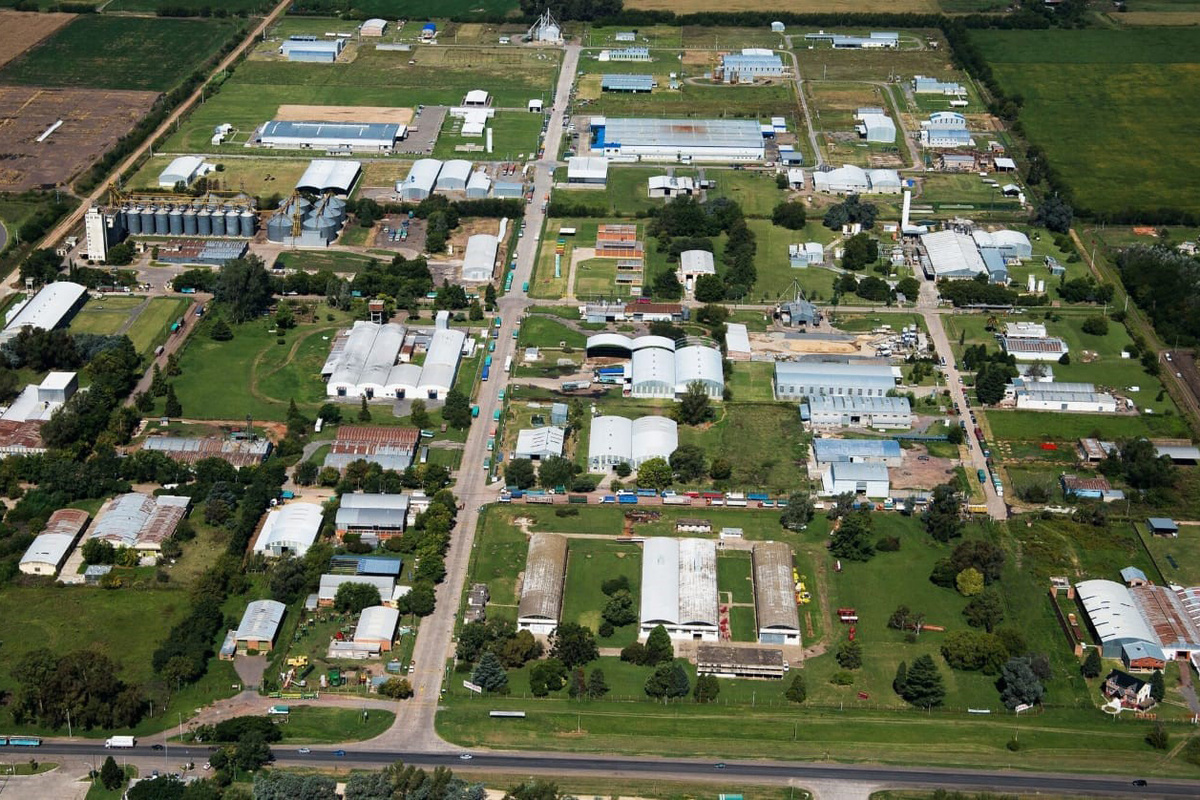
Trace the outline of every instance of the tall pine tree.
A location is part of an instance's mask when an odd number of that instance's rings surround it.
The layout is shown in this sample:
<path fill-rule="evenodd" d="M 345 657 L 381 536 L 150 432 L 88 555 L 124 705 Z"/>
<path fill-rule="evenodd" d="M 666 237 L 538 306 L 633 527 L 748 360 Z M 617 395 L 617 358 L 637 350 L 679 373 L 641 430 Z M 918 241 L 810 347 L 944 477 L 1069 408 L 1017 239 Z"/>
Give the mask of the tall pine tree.
<path fill-rule="evenodd" d="M 480 686 L 484 691 L 491 692 L 501 691 L 507 688 L 508 677 L 496 654 L 489 650 L 484 653 L 477 664 L 472 674 L 472 682 Z"/>

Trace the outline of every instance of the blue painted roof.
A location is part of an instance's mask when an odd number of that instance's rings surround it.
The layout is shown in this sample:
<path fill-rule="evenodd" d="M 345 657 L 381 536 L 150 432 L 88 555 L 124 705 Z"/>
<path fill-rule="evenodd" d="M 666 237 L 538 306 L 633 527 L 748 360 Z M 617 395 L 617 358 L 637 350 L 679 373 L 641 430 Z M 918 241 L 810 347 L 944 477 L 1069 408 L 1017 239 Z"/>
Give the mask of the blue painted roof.
<path fill-rule="evenodd" d="M 1123 656 L 1130 662 L 1142 658 L 1151 658 L 1166 662 L 1165 653 L 1161 647 L 1154 643 L 1143 641 L 1125 643 L 1122 647 Z"/>
<path fill-rule="evenodd" d="M 276 121 L 267 122 L 263 129 L 262 137 L 281 137 L 322 139 L 335 138 L 345 140 L 373 140 L 396 139 L 400 133 L 401 125 L 389 123 L 343 123 Z"/>
<path fill-rule="evenodd" d="M 890 458 L 900 458 L 902 449 L 897 441 L 888 439 L 841 439 L 819 438 L 812 442 L 817 461 L 822 463 L 837 462 L 848 462 L 854 459 L 871 458 L 875 459 Z"/>
<path fill-rule="evenodd" d="M 1127 583 L 1133 580 L 1148 582 L 1147 576 L 1145 574 L 1141 569 L 1131 566 L 1123 568 L 1120 572 L 1122 579 Z"/>

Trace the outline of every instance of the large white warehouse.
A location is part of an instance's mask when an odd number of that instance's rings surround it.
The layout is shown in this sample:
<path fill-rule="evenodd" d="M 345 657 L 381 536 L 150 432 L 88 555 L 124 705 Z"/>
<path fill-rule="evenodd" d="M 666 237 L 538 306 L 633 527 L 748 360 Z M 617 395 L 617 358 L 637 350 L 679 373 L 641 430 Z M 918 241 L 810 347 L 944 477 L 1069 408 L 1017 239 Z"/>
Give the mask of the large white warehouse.
<path fill-rule="evenodd" d="M 716 642 L 719 638 L 719 612 L 717 592 L 716 541 L 690 538 L 676 539 L 664 537 L 648 537 L 644 544 L 642 573 L 639 639 L 646 636 L 656 627 L 662 624 L 672 639 Z"/>
<path fill-rule="evenodd" d="M 421 159 L 414 162 L 407 177 L 397 184 L 397 189 L 403 200 L 418 202 L 426 198 L 434 191 L 439 174 L 442 168 L 442 161 L 435 159 Z"/>
<path fill-rule="evenodd" d="M 24 328 L 39 328 L 45 330 L 52 330 L 67 323 L 86 300 L 86 287 L 70 281 L 58 281 L 46 285 L 34 296 L 18 307 L 19 311 L 11 318 L 0 335 L 0 344 L 14 337 Z"/>
<path fill-rule="evenodd" d="M 776 399 L 787 400 L 824 396 L 885 397 L 896 385 L 896 377 L 887 363 L 803 361 L 799 362 L 776 362 L 775 367 L 774 382 Z"/>
<path fill-rule="evenodd" d="M 551 635 L 557 627 L 562 606 L 567 565 L 568 543 L 566 537 L 551 533 L 534 533 L 530 539 L 518 608 L 518 630 L 527 630 L 536 635 Z"/>
<path fill-rule="evenodd" d="M 646 416 L 634 419 L 616 416 L 593 417 L 589 441 L 588 469 L 594 472 L 608 469 L 619 463 L 626 463 L 636 469 L 641 463 L 652 458 L 668 458 L 678 447 L 678 430 L 676 421 L 664 416 Z"/>
<path fill-rule="evenodd" d="M 322 372 L 327 376 L 327 397 L 403 398 L 414 397 L 433 399 L 443 398 L 453 385 L 466 336 L 462 331 L 446 328 L 435 329 L 430 338 L 424 364 L 396 363 L 406 336 L 405 327 L 394 323 L 379 324 L 363 321 L 357 321 L 348 336 L 338 338 Z"/>
<path fill-rule="evenodd" d="M 487 282 L 491 280 L 499 247 L 499 241 L 495 235 L 487 234 L 476 234 L 469 237 L 463 260 L 462 277 L 464 281 L 477 282 Z"/>
<path fill-rule="evenodd" d="M 648 160 L 740 161 L 761 161 L 764 157 L 764 144 L 760 123 L 756 120 L 710 119 L 643 119 L 594 117 L 591 122 L 594 149 L 609 157 L 633 156 Z"/>
<path fill-rule="evenodd" d="M 309 548 L 316 540 L 322 521 L 322 507 L 314 503 L 295 502 L 271 510 L 268 514 L 254 547 L 255 552 L 277 557 L 291 555 L 299 558 L 304 556 Z"/>

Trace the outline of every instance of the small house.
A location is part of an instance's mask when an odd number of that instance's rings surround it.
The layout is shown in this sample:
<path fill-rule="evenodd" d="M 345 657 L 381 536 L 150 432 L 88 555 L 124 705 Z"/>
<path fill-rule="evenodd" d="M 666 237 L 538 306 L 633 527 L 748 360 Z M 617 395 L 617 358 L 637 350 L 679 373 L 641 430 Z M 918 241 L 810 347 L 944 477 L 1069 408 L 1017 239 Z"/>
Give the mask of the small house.
<path fill-rule="evenodd" d="M 1121 659 L 1127 670 L 1149 672 L 1164 669 L 1166 665 L 1166 659 L 1165 654 L 1161 647 L 1153 643 L 1142 641 L 1128 642 L 1122 646 Z"/>
<path fill-rule="evenodd" d="M 1179 529 L 1177 524 L 1171 518 L 1147 518 L 1147 524 L 1152 534 L 1158 536 L 1165 536 L 1174 538 L 1178 538 Z"/>
<path fill-rule="evenodd" d="M 1121 569 L 1120 573 L 1123 581 L 1130 587 L 1147 586 L 1151 583 L 1145 574 L 1141 569 L 1131 566 Z"/>
<path fill-rule="evenodd" d="M 1152 704 L 1150 696 L 1150 684 L 1122 671 L 1113 669 L 1105 679 L 1103 687 L 1103 693 L 1107 698 L 1119 701 L 1123 706 L 1131 708 L 1144 708 Z"/>

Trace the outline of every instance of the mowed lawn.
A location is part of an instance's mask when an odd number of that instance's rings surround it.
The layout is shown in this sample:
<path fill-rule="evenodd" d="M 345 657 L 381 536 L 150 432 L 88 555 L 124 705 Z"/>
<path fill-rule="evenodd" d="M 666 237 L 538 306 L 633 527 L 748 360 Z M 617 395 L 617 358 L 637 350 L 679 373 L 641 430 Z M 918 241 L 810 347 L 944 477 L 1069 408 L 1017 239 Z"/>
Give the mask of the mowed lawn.
<path fill-rule="evenodd" d="M 205 19 L 180 19 L 83 15 L 45 41 L 8 64 L 0 73 L 0 83 L 109 89 L 166 91 L 172 88 L 239 30 L 241 23 L 231 20 Z"/>
<path fill-rule="evenodd" d="M 182 315 L 189 305 L 187 300 L 175 298 L 153 298 L 128 329 L 127 334 L 137 352 L 145 354 L 150 352 L 167 338 L 171 324 Z"/>
<path fill-rule="evenodd" d="M 602 612 L 609 599 L 601 589 L 602 582 L 624 575 L 629 581 L 631 594 L 636 611 L 640 596 L 642 560 L 642 549 L 632 542 L 579 539 L 571 539 L 569 542 L 567 572 L 563 601 L 562 620 L 580 623 L 597 632 L 603 620 Z M 601 647 L 623 647 L 637 639 L 637 623 L 616 628 L 612 637 L 596 636 Z"/>
<path fill-rule="evenodd" d="M 710 459 L 720 457 L 727 459 L 732 467 L 731 487 L 770 492 L 774 494 L 786 495 L 807 485 L 807 477 L 801 454 L 803 436 L 798 414 L 794 405 L 759 403 L 726 403 L 717 405 L 715 422 L 701 427 L 679 426 L 679 444 L 698 444 Z"/>
<path fill-rule="evenodd" d="M 140 305 L 144 302 L 146 298 L 120 295 L 112 295 L 97 299 L 92 299 L 81 309 L 71 321 L 69 328 L 72 333 L 80 333 L 109 335 L 116 334 Z"/>
<path fill-rule="evenodd" d="M 1032 141 L 1045 148 L 1051 162 L 1075 190 L 1075 206 L 1101 211 L 1161 208 L 1200 209 L 1200 185 L 1180 178 L 1200 172 L 1200 154 L 1192 144 L 1192 121 L 1200 117 L 1200 96 L 1193 90 L 1200 80 L 1200 30 L 1193 28 L 1140 28 L 1128 30 L 1042 31 L 981 31 L 974 35 L 1007 92 L 1024 96 L 1021 119 Z"/>

